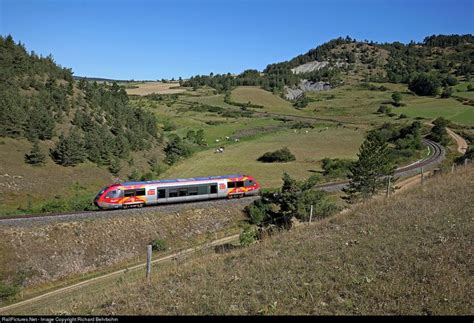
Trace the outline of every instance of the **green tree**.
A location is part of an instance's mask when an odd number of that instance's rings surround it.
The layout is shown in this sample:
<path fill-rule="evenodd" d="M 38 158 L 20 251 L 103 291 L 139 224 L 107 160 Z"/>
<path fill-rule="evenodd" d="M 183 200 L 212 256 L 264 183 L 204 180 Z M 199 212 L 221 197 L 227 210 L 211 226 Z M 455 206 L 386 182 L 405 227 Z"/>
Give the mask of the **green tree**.
<path fill-rule="evenodd" d="M 59 164 L 63 166 L 74 166 L 84 161 L 86 157 L 86 152 L 84 147 L 84 143 L 82 137 L 77 129 L 73 129 L 68 136 L 60 135 L 59 140 L 54 148 L 50 150 L 50 154 L 54 161 Z"/>
<path fill-rule="evenodd" d="M 363 199 L 369 198 L 386 186 L 387 176 L 393 176 L 395 167 L 394 167 L 390 158 L 390 151 L 387 143 L 379 133 L 371 131 L 359 149 L 358 160 L 351 165 L 348 177 L 350 180 L 349 186 L 343 190 L 346 194 L 345 198 L 349 203 L 353 203 Z"/>
<path fill-rule="evenodd" d="M 119 173 L 122 167 L 121 164 L 120 159 L 116 158 L 112 158 L 110 161 L 108 168 L 108 169 L 114 176 L 118 176 Z"/>
<path fill-rule="evenodd" d="M 400 106 L 401 98 L 402 100 L 402 95 L 398 92 L 394 92 L 391 97 L 393 101 L 395 106 Z"/>
<path fill-rule="evenodd" d="M 25 162 L 32 165 L 37 166 L 44 164 L 46 156 L 41 150 L 40 148 L 37 140 L 36 139 L 33 143 L 32 149 L 31 149 L 30 153 L 25 154 Z"/>
<path fill-rule="evenodd" d="M 449 136 L 447 132 L 446 127 L 449 125 L 450 121 L 442 117 L 438 117 L 437 119 L 433 121 L 434 126 L 432 128 L 430 134 L 430 139 L 431 139 L 445 146 L 449 144 Z"/>
<path fill-rule="evenodd" d="M 408 88 L 416 94 L 423 96 L 432 96 L 436 95 L 440 86 L 440 81 L 433 75 L 426 73 L 419 73 L 414 76 L 409 83 Z"/>
<path fill-rule="evenodd" d="M 447 98 L 451 97 L 452 93 L 452 88 L 448 86 L 445 86 L 442 93 L 441 94 L 441 98 Z"/>

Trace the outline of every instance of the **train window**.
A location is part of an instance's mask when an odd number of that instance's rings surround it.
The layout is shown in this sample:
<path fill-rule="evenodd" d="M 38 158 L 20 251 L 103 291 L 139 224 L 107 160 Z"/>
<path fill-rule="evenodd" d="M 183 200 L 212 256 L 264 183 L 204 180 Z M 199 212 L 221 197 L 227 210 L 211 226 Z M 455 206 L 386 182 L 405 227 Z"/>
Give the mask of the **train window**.
<path fill-rule="evenodd" d="M 246 181 L 245 182 L 245 186 L 253 186 L 254 182 L 253 184 L 253 180 L 248 180 Z"/>
<path fill-rule="evenodd" d="M 140 188 L 142 189 L 136 189 L 135 191 L 135 195 L 138 196 L 142 196 L 146 195 L 145 192 L 145 188 Z"/>
<path fill-rule="evenodd" d="M 211 184 L 210 187 L 210 194 L 216 194 L 217 192 L 217 184 Z"/>
<path fill-rule="evenodd" d="M 188 190 L 187 188 L 181 188 L 183 189 L 179 189 L 179 196 L 187 196 Z"/>
<path fill-rule="evenodd" d="M 135 190 L 125 190 L 124 192 L 124 196 L 127 197 L 134 196 L 135 194 Z"/>
<path fill-rule="evenodd" d="M 192 196 L 193 195 L 198 195 L 198 187 L 190 187 L 188 191 L 188 195 Z"/>
<path fill-rule="evenodd" d="M 198 187 L 198 195 L 205 195 L 209 194 L 208 186 L 206 185 L 202 185 Z"/>
<path fill-rule="evenodd" d="M 159 199 L 166 198 L 166 190 L 164 189 L 159 189 L 158 192 L 158 197 Z"/>
<path fill-rule="evenodd" d="M 170 189 L 169 191 L 169 195 L 170 199 L 172 197 L 176 197 L 178 196 L 178 192 L 177 189 Z"/>
<path fill-rule="evenodd" d="M 106 195 L 107 198 L 115 198 L 117 195 L 117 191 L 115 190 L 108 192 Z"/>
<path fill-rule="evenodd" d="M 233 182 L 228 182 L 227 185 L 228 188 L 235 188 L 236 187 L 235 184 L 237 183 Z"/>
<path fill-rule="evenodd" d="M 243 181 L 240 181 L 236 182 L 236 187 L 244 187 L 244 182 Z"/>

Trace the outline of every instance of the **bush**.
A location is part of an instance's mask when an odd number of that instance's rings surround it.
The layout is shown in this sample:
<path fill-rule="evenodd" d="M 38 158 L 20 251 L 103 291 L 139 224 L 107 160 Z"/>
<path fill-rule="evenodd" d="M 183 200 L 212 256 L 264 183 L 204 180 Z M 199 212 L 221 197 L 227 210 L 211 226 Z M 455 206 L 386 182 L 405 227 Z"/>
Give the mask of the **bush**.
<path fill-rule="evenodd" d="M 245 207 L 245 211 L 248 215 L 252 224 L 260 225 L 265 219 L 267 210 L 268 210 L 268 206 L 261 201 L 263 200 L 258 200 L 253 203 Z"/>
<path fill-rule="evenodd" d="M 290 151 L 287 147 L 285 147 L 281 149 L 273 152 L 268 152 L 263 155 L 257 159 L 259 161 L 268 163 L 277 162 L 287 162 L 296 160 L 296 158 Z"/>
<path fill-rule="evenodd" d="M 58 196 L 54 198 L 54 199 L 47 202 L 41 207 L 41 212 L 43 213 L 58 212 L 67 211 L 69 207 L 67 201 Z"/>
<path fill-rule="evenodd" d="M 0 299 L 6 299 L 10 297 L 15 295 L 18 291 L 20 289 L 16 286 L 11 286 L 0 282 Z"/>
<path fill-rule="evenodd" d="M 447 98 L 451 97 L 452 93 L 452 88 L 448 86 L 446 86 L 443 90 L 442 95 L 441 93 L 441 98 Z"/>
<path fill-rule="evenodd" d="M 422 96 L 431 96 L 436 95 L 439 87 L 440 87 L 440 83 L 438 79 L 434 76 L 426 73 L 420 73 L 415 76 L 409 83 L 408 88 L 416 94 Z"/>
<path fill-rule="evenodd" d="M 161 239 L 155 239 L 150 243 L 152 246 L 152 250 L 159 251 L 163 251 L 167 249 L 165 241 Z"/>
<path fill-rule="evenodd" d="M 258 232 L 257 232 L 256 228 L 249 226 L 242 231 L 239 237 L 240 245 L 245 247 L 253 243 L 257 240 L 258 236 Z"/>
<path fill-rule="evenodd" d="M 324 158 L 322 161 L 322 166 L 324 173 L 323 171 L 324 176 L 333 177 L 331 178 L 340 177 L 346 177 L 349 172 L 350 167 L 353 163 L 352 161 L 343 159 L 337 159 Z"/>
<path fill-rule="evenodd" d="M 396 113 L 390 112 L 391 113 L 387 113 L 387 114 L 389 117 L 393 117 L 397 115 Z"/>
<path fill-rule="evenodd" d="M 389 113 L 391 112 L 391 108 L 384 104 L 383 104 L 378 108 L 377 112 L 383 114 Z"/>
<path fill-rule="evenodd" d="M 296 122 L 291 124 L 290 128 L 293 129 L 298 129 L 311 128 L 311 129 L 315 127 L 310 123 L 308 122 L 298 121 Z"/>
<path fill-rule="evenodd" d="M 404 119 L 409 117 L 405 114 L 400 114 L 399 117 L 399 119 Z"/>

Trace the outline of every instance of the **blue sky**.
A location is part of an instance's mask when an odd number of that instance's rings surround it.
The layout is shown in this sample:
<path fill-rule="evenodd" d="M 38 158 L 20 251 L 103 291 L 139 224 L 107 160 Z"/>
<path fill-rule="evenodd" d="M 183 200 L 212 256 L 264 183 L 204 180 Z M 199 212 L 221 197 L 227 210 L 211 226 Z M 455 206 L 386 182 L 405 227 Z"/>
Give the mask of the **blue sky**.
<path fill-rule="evenodd" d="M 406 0 L 340 0 L 328 1 L 290 0 L 286 1 L 254 0 L 198 0 L 176 1 L 116 0 L 0 0 L 0 35 L 11 34 L 15 40 L 24 43 L 27 49 L 43 55 L 51 54 L 60 65 L 72 68 L 74 74 L 120 79 L 153 79 L 187 77 L 198 74 L 237 73 L 250 68 L 261 70 L 268 64 L 289 59 L 333 38 L 347 35 L 360 40 L 366 39 L 381 42 L 401 41 L 406 43 L 411 40 L 422 41 L 425 36 L 435 34 L 474 33 L 474 1 L 448 0 Z"/>

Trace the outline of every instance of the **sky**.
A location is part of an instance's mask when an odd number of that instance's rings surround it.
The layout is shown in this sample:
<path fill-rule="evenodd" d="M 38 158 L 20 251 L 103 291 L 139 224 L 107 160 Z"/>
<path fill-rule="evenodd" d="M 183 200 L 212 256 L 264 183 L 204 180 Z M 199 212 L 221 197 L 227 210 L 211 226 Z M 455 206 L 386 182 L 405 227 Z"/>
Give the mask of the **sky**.
<path fill-rule="evenodd" d="M 378 42 L 421 42 L 426 36 L 434 34 L 459 34 L 474 33 L 474 0 L 335 0 L 331 1 L 303 0 L 154 0 L 0 0 L 0 34 L 4 36 L 11 34 L 16 42 L 21 41 L 28 49 L 44 56 L 52 54 L 56 62 L 64 67 L 72 68 L 74 75 L 129 80 L 146 80 L 187 78 L 198 74 L 239 73 L 246 69 L 263 70 L 267 64 L 288 60 L 334 38 L 348 36 L 361 40 L 370 40 Z"/>

